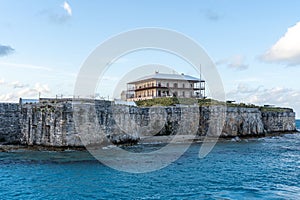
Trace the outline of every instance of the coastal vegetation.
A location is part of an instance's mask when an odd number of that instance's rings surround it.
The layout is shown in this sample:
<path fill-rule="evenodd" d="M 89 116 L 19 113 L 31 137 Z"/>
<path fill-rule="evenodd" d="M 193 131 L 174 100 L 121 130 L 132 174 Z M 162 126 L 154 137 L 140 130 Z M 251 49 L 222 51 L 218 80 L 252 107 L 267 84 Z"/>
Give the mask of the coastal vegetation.
<path fill-rule="evenodd" d="M 135 101 L 136 105 L 140 107 L 159 106 L 174 106 L 179 104 L 184 105 L 193 105 L 197 104 L 200 106 L 206 106 L 223 105 L 229 107 L 233 107 L 254 108 L 258 108 L 263 112 L 269 112 L 267 111 L 274 112 L 282 112 L 291 110 L 290 108 L 274 107 L 275 106 L 266 105 L 262 106 L 251 104 L 242 103 L 237 103 L 230 101 L 226 102 L 220 101 L 214 99 L 206 98 L 202 99 L 186 98 L 181 98 L 171 97 L 169 98 L 156 98 L 152 99 Z"/>

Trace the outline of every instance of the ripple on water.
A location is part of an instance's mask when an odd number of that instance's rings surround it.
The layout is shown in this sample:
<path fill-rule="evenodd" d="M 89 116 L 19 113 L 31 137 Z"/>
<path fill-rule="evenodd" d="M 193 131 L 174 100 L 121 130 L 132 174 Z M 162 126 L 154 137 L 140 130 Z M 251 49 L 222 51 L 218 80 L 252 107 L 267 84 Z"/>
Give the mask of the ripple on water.
<path fill-rule="evenodd" d="M 176 162 L 161 170 L 143 174 L 129 174 L 111 169 L 95 160 L 88 152 L 82 151 L 58 152 L 18 151 L 8 153 L 0 152 L 0 197 L 8 199 L 40 199 L 44 198 L 51 199 L 108 199 L 112 198 L 133 199 L 300 199 L 300 169 L 299 165 L 300 157 L 300 134 L 288 134 L 280 136 L 251 140 L 247 142 L 219 142 L 207 157 L 199 159 L 198 154 L 201 144 L 193 144 L 184 155 L 179 158 Z M 158 143 L 152 146 L 148 145 L 127 148 L 134 152 L 145 151 L 152 151 L 160 147 Z"/>

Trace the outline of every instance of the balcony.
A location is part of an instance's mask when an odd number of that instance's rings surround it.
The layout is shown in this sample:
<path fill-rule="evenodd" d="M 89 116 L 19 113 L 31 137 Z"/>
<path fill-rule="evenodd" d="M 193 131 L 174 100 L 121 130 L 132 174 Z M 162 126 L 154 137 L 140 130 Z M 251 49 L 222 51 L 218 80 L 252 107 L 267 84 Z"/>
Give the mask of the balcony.
<path fill-rule="evenodd" d="M 175 87 L 168 86 L 161 84 L 151 84 L 153 85 L 148 84 L 150 85 L 135 87 L 133 86 L 128 88 L 128 91 L 139 91 L 151 89 L 164 89 L 175 90 L 173 89 L 179 90 L 177 89 L 182 90 L 205 90 L 205 87 L 203 86 L 200 88 L 196 86 L 190 87 L 178 87 L 178 85 L 175 85 Z"/>

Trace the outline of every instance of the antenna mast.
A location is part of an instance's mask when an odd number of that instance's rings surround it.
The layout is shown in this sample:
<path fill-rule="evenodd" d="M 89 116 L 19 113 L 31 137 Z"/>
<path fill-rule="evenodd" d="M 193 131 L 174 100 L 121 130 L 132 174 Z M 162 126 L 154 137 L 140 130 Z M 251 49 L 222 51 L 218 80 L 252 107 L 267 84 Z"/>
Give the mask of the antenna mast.
<path fill-rule="evenodd" d="M 202 94 L 201 89 L 201 79 L 202 81 L 201 77 L 202 79 L 201 74 L 201 69 L 202 71 L 201 67 L 201 63 L 200 66 L 200 75 L 199 88 L 199 95 L 200 93 L 199 97 L 200 99 Z"/>

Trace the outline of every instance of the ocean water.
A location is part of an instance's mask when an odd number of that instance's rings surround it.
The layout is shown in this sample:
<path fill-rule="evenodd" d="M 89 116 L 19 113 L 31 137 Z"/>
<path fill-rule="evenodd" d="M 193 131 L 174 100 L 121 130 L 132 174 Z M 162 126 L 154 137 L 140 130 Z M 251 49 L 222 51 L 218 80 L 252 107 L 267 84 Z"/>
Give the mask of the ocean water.
<path fill-rule="evenodd" d="M 202 159 L 198 158 L 198 154 L 201 144 L 193 144 L 183 156 L 175 162 L 163 169 L 149 173 L 139 174 L 132 174 L 115 170 L 105 166 L 97 161 L 85 151 L 69 151 L 61 152 L 39 151 L 17 151 L 6 153 L 0 152 L 0 199 L 219 199 L 300 199 L 300 134 L 296 133 L 237 142 L 227 141 L 218 143 L 210 154 Z M 140 148 L 151 148 L 151 145 L 147 145 Z M 298 129 L 300 129 L 300 121 L 297 121 Z"/>

